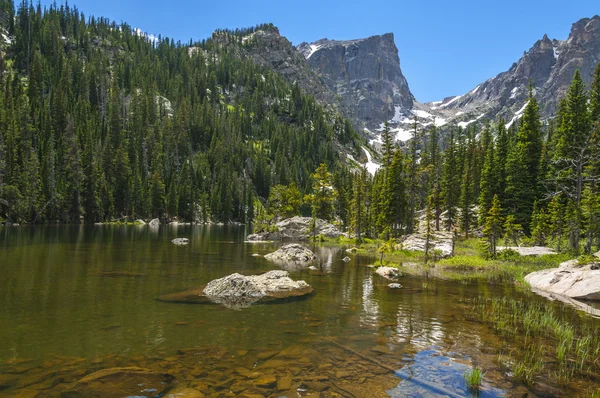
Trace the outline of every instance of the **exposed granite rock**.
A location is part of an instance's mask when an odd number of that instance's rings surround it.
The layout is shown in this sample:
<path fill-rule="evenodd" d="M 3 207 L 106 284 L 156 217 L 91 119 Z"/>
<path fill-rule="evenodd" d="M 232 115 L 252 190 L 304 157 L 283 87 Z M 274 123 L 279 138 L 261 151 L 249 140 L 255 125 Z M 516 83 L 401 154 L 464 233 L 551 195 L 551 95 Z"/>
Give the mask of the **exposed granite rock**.
<path fill-rule="evenodd" d="M 138 219 L 134 221 L 134 224 L 139 225 L 145 225 L 146 223 L 145 221 L 141 219 Z"/>
<path fill-rule="evenodd" d="M 401 274 L 399 270 L 397 268 L 391 267 L 382 266 L 377 268 L 376 273 L 381 276 L 385 278 L 390 280 L 394 280 L 398 278 Z"/>
<path fill-rule="evenodd" d="M 171 242 L 176 245 L 186 245 L 189 243 L 189 239 L 187 238 L 176 238 L 171 241 Z"/>
<path fill-rule="evenodd" d="M 304 296 L 313 292 L 313 288 L 304 281 L 293 281 L 286 270 L 274 270 L 260 275 L 243 276 L 237 273 L 209 282 L 206 286 L 181 292 L 160 296 L 157 300 L 168 302 L 191 303 L 203 303 L 212 302 L 222 304 L 228 308 L 237 309 L 245 308 L 254 303 L 288 299 Z"/>
<path fill-rule="evenodd" d="M 319 73 L 329 88 L 341 98 L 345 108 L 350 110 L 352 115 L 363 125 L 359 127 L 378 128 L 383 122 L 392 118 L 395 114 L 396 107 L 408 109 L 412 108 L 414 98 L 409 89 L 408 84 L 401 71 L 397 49 L 392 32 L 379 36 L 374 36 L 363 39 L 343 41 L 323 39 L 313 43 L 302 43 L 297 48 L 304 55 L 311 67 Z"/>
<path fill-rule="evenodd" d="M 426 104 L 429 111 L 440 115 L 458 123 L 483 123 L 488 119 L 496 119 L 501 115 L 508 124 L 515 123 L 523 113 L 528 97 L 528 85 L 531 80 L 534 90 L 534 95 L 540 105 L 540 112 L 544 118 L 553 115 L 557 110 L 560 99 L 566 96 L 575 71 L 579 70 L 584 81 L 588 86 L 591 81 L 594 69 L 600 60 L 600 16 L 584 18 L 573 24 L 569 37 L 565 40 L 550 39 L 546 34 L 539 40 L 516 62 L 507 71 L 485 81 L 463 95 L 446 98 L 442 101 Z"/>
<path fill-rule="evenodd" d="M 157 218 L 153 219 L 147 224 L 151 227 L 158 227 L 160 224 L 160 220 Z"/>
<path fill-rule="evenodd" d="M 447 257 L 453 255 L 453 236 L 451 232 L 435 231 L 433 237 L 430 241 L 429 253 L 433 255 L 434 251 L 439 250 L 441 254 L 441 257 Z M 399 249 L 413 251 L 425 252 L 426 238 L 423 233 L 415 233 L 405 237 L 401 244 L 396 247 Z"/>
<path fill-rule="evenodd" d="M 147 392 L 148 394 L 159 395 L 166 390 L 175 377 L 169 374 L 155 372 L 148 369 L 133 367 L 125 367 L 123 368 L 112 368 L 99 370 L 85 377 L 78 381 L 61 393 L 61 397 L 66 398 L 101 398 L 121 398 L 127 396 L 138 396 Z"/>
<path fill-rule="evenodd" d="M 308 265 L 312 262 L 316 260 L 315 254 L 310 250 L 299 244 L 289 244 L 283 246 L 274 252 L 266 255 L 264 257 L 269 260 L 280 263 L 295 263 L 306 264 Z"/>
<path fill-rule="evenodd" d="M 248 241 L 263 241 L 286 240 L 297 240 L 302 241 L 307 240 L 314 234 L 310 226 L 312 219 L 311 217 L 301 217 L 297 216 L 292 218 L 284 219 L 276 224 L 278 232 L 265 232 L 249 235 L 247 238 Z M 316 218 L 315 234 L 330 238 L 337 238 L 343 234 L 333 225 L 321 219 Z"/>
<path fill-rule="evenodd" d="M 539 256 L 543 255 L 556 254 L 555 250 L 551 248 L 542 246 L 522 247 L 514 246 L 506 247 L 502 246 L 498 246 L 497 249 L 498 252 L 501 252 L 505 250 L 512 250 L 516 252 L 522 256 Z"/>
<path fill-rule="evenodd" d="M 402 285 L 398 283 L 392 283 L 388 284 L 388 286 L 390 289 L 398 289 L 402 288 Z"/>
<path fill-rule="evenodd" d="M 530 285 L 533 288 L 579 300 L 591 300 L 596 301 L 600 300 L 600 262 L 583 265 L 579 265 L 579 261 L 576 259 L 564 262 L 557 268 L 538 271 L 529 274 L 524 278 Z"/>

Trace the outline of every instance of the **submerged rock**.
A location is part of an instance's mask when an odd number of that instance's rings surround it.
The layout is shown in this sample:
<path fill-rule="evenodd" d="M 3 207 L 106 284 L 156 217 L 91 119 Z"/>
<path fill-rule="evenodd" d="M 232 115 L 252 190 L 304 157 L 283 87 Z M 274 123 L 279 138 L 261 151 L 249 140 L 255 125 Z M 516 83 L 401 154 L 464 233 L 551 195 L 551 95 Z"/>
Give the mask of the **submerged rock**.
<path fill-rule="evenodd" d="M 189 239 L 187 238 L 176 238 L 171 241 L 171 242 L 176 245 L 186 245 L 189 243 Z"/>
<path fill-rule="evenodd" d="M 396 268 L 383 266 L 377 268 L 376 273 L 381 276 L 387 279 L 392 280 L 396 279 L 397 278 L 401 275 L 400 271 Z"/>
<path fill-rule="evenodd" d="M 313 234 L 311 226 L 312 217 L 300 217 L 298 216 L 280 221 L 276 225 L 278 232 L 265 232 L 249 235 L 247 238 L 248 241 L 262 241 L 285 240 L 300 240 L 298 241 L 308 240 Z M 321 219 L 316 218 L 315 234 L 330 238 L 337 238 L 343 234 L 333 225 Z"/>
<path fill-rule="evenodd" d="M 345 262 L 348 262 L 352 260 L 350 258 L 346 256 L 346 258 L 345 256 L 342 260 Z"/>
<path fill-rule="evenodd" d="M 157 218 L 153 219 L 147 224 L 151 227 L 158 227 L 160 224 L 160 220 Z"/>
<path fill-rule="evenodd" d="M 289 244 L 283 246 L 276 251 L 263 256 L 267 259 L 275 262 L 284 263 L 292 263 L 299 264 L 310 263 L 316 260 L 315 254 L 310 250 L 306 248 L 299 244 Z"/>
<path fill-rule="evenodd" d="M 431 240 L 429 249 L 432 256 L 435 250 L 440 252 L 441 257 L 450 257 L 453 253 L 453 236 L 451 232 L 435 231 Z M 397 248 L 404 250 L 425 252 L 426 238 L 425 234 L 421 233 L 417 233 L 406 236 L 402 242 Z"/>
<path fill-rule="evenodd" d="M 557 268 L 543 270 L 531 273 L 526 276 L 525 280 L 533 288 L 548 292 L 565 296 L 573 299 L 600 301 L 600 261 L 590 264 L 580 265 L 578 260 L 574 259 L 563 263 Z"/>
<path fill-rule="evenodd" d="M 390 289 L 398 289 L 402 288 L 402 285 L 398 283 L 392 283 L 388 284 L 388 286 Z"/>
<path fill-rule="evenodd" d="M 175 377 L 169 374 L 155 372 L 148 369 L 133 367 L 124 367 L 120 368 L 112 368 L 99 370 L 87 376 L 78 381 L 61 393 L 61 397 L 66 398 L 93 398 L 97 397 L 108 398 L 121 398 L 127 396 L 140 396 L 140 394 L 157 396 L 166 390 Z"/>
<path fill-rule="evenodd" d="M 245 276 L 237 273 L 209 282 L 206 286 L 182 292 L 169 294 L 159 297 L 159 301 L 191 303 L 201 303 L 212 302 L 222 304 L 229 308 L 238 309 L 245 308 L 256 302 L 265 302 L 305 296 L 313 292 L 313 288 L 304 281 L 295 281 L 289 278 L 288 271 L 274 270 L 260 275 Z"/>

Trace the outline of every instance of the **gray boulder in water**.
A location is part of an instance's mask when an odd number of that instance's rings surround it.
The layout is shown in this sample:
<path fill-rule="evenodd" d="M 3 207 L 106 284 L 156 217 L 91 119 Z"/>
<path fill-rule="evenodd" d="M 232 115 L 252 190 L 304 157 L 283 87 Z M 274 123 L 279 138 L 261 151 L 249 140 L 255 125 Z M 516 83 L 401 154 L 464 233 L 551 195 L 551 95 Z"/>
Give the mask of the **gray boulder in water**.
<path fill-rule="evenodd" d="M 158 227 L 160 224 L 160 220 L 157 218 L 153 219 L 147 224 L 151 227 Z"/>
<path fill-rule="evenodd" d="M 308 264 L 316 260 L 315 254 L 310 250 L 306 248 L 299 244 L 288 244 L 283 246 L 276 251 L 263 256 L 267 259 L 275 262 L 282 263 Z"/>
<path fill-rule="evenodd" d="M 396 279 L 397 278 L 402 275 L 401 274 L 400 272 L 397 268 L 391 267 L 382 266 L 377 268 L 376 273 L 381 276 L 387 279 L 392 280 Z"/>
<path fill-rule="evenodd" d="M 525 281 L 529 283 L 532 288 L 551 293 L 558 294 L 574 299 L 600 301 L 600 261 L 591 264 L 579 265 L 579 261 L 575 259 L 563 263 L 557 268 L 543 270 L 531 273 L 525 277 Z"/>
<path fill-rule="evenodd" d="M 176 245 L 186 245 L 189 243 L 189 239 L 187 238 L 176 238 L 171 241 L 171 242 Z"/>
<path fill-rule="evenodd" d="M 207 286 L 182 292 L 169 294 L 159 297 L 159 301 L 189 303 L 201 303 L 212 302 L 222 304 L 228 308 L 237 309 L 245 308 L 254 303 L 288 299 L 304 296 L 313 292 L 313 288 L 304 281 L 295 281 L 290 278 L 287 271 L 274 270 L 260 275 L 245 276 L 237 273 L 209 282 Z"/>

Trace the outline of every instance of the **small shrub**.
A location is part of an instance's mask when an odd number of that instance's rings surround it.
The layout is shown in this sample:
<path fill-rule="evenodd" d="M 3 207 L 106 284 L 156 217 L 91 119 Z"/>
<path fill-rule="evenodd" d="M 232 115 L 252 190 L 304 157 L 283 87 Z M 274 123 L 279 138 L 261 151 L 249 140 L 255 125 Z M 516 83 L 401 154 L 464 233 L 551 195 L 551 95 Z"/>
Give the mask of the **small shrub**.
<path fill-rule="evenodd" d="M 521 257 L 521 255 L 516 251 L 512 249 L 505 249 L 498 254 L 498 259 L 499 259 L 503 261 L 518 261 Z"/>

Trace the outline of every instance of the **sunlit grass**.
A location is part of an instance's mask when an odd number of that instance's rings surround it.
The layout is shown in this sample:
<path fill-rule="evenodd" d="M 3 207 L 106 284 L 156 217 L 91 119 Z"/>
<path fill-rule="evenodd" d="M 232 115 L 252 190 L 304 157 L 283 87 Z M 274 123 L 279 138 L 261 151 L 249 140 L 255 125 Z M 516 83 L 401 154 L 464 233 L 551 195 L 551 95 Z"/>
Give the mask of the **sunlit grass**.
<path fill-rule="evenodd" d="M 481 387 L 484 375 L 485 375 L 481 367 L 477 366 L 467 370 L 463 376 L 466 383 L 469 389 L 473 390 L 477 390 Z"/>

